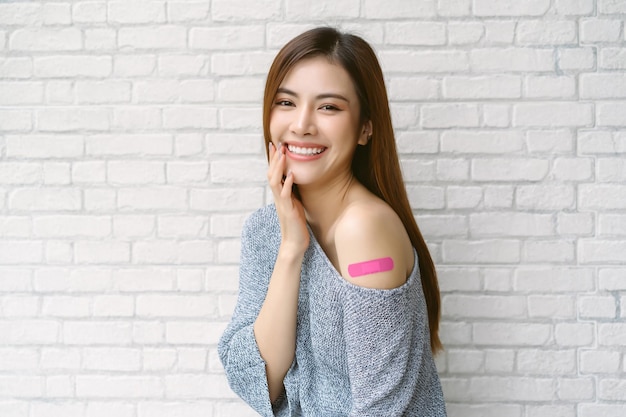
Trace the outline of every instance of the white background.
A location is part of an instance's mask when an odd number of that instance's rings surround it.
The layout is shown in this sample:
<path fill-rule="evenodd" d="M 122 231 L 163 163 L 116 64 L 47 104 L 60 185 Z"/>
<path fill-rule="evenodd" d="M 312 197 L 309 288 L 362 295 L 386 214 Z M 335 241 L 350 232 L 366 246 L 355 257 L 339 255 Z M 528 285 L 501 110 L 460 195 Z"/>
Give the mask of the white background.
<path fill-rule="evenodd" d="M 290 38 L 315 25 L 328 24 L 363 35 L 376 48 L 385 72 L 405 177 L 412 205 L 438 267 L 443 300 L 442 337 L 447 350 L 437 359 L 450 417 L 621 417 L 626 415 L 626 42 L 624 26 L 626 0 L 352 0 L 72 1 L 0 1 L 0 416 L 226 417 L 255 415 L 229 391 L 215 348 L 236 300 L 240 229 L 245 216 L 272 199 L 266 190 L 261 131 L 261 97 L 266 73 L 277 50 Z"/>

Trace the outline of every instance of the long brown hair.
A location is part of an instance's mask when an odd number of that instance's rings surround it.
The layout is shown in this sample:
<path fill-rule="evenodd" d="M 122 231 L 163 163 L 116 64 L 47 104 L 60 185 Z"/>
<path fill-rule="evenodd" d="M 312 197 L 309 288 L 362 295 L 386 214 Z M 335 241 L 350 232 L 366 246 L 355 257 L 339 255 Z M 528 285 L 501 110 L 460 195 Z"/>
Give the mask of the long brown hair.
<path fill-rule="evenodd" d="M 344 68 L 350 75 L 360 102 L 361 122 L 372 121 L 372 139 L 365 145 L 357 147 L 352 163 L 353 174 L 363 185 L 393 208 L 400 218 L 418 255 L 421 279 L 427 305 L 431 350 L 435 353 L 443 348 L 438 333 L 440 313 L 440 297 L 435 268 L 427 246 L 414 218 L 406 192 L 399 163 L 383 74 L 374 51 L 366 41 L 355 35 L 342 33 L 330 27 L 320 27 L 303 33 L 290 41 L 279 51 L 268 73 L 263 101 L 263 126 L 266 150 L 271 139 L 269 127 L 272 107 L 277 91 L 288 72 L 301 60 L 318 56 L 325 56 L 331 62 Z"/>

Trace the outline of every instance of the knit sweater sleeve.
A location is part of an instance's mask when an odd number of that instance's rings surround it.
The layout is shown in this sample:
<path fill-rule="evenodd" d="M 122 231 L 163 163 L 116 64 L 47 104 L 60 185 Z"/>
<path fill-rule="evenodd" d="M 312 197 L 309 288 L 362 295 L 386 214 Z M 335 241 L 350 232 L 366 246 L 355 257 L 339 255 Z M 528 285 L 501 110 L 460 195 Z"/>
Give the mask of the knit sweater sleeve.
<path fill-rule="evenodd" d="M 352 405 L 350 416 L 369 417 L 385 415 L 390 417 L 407 415 L 408 408 L 416 391 L 419 391 L 419 374 L 424 346 L 429 346 L 425 339 L 428 335 L 424 304 L 419 295 L 421 288 L 419 281 L 419 273 L 413 273 L 411 279 L 418 282 L 406 283 L 401 287 L 389 290 L 382 290 L 346 285 L 343 297 L 345 343 L 352 399 Z"/>
<path fill-rule="evenodd" d="M 269 260 L 272 255 L 271 243 L 263 233 L 264 219 L 261 212 L 256 212 L 244 224 L 241 240 L 241 251 L 238 300 L 231 320 L 220 340 L 218 347 L 219 357 L 224 367 L 229 384 L 233 391 L 263 417 L 274 417 L 274 410 L 270 401 L 265 365 L 258 348 L 253 330 L 253 325 L 258 315 L 265 297 L 273 265 Z"/>

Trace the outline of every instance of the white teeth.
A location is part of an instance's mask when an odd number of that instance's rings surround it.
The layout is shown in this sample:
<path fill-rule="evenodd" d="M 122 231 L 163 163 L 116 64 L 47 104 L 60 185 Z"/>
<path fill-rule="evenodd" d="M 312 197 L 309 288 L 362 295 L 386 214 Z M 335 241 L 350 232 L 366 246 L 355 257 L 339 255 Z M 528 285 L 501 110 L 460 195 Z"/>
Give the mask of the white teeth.
<path fill-rule="evenodd" d="M 295 146 L 291 145 L 287 145 L 288 149 L 291 153 L 302 155 L 315 155 L 320 153 L 324 151 L 325 148 L 308 148 Z"/>

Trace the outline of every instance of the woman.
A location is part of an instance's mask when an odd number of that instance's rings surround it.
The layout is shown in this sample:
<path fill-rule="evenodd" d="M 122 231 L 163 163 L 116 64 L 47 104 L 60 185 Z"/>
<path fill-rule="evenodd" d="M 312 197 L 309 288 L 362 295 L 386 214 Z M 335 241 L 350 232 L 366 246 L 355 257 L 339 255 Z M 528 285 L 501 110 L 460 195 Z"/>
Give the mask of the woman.
<path fill-rule="evenodd" d="M 401 175 L 382 72 L 372 48 L 361 38 L 328 28 L 317 28 L 301 34 L 283 47 L 269 69 L 264 98 L 263 120 L 269 165 L 267 177 L 275 202 L 251 215 L 245 223 L 242 238 L 239 297 L 233 317 L 220 342 L 219 353 L 232 389 L 262 416 L 445 416 L 445 405 L 432 355 L 442 347 L 438 336 L 439 292 L 433 263 L 410 209 Z"/>

